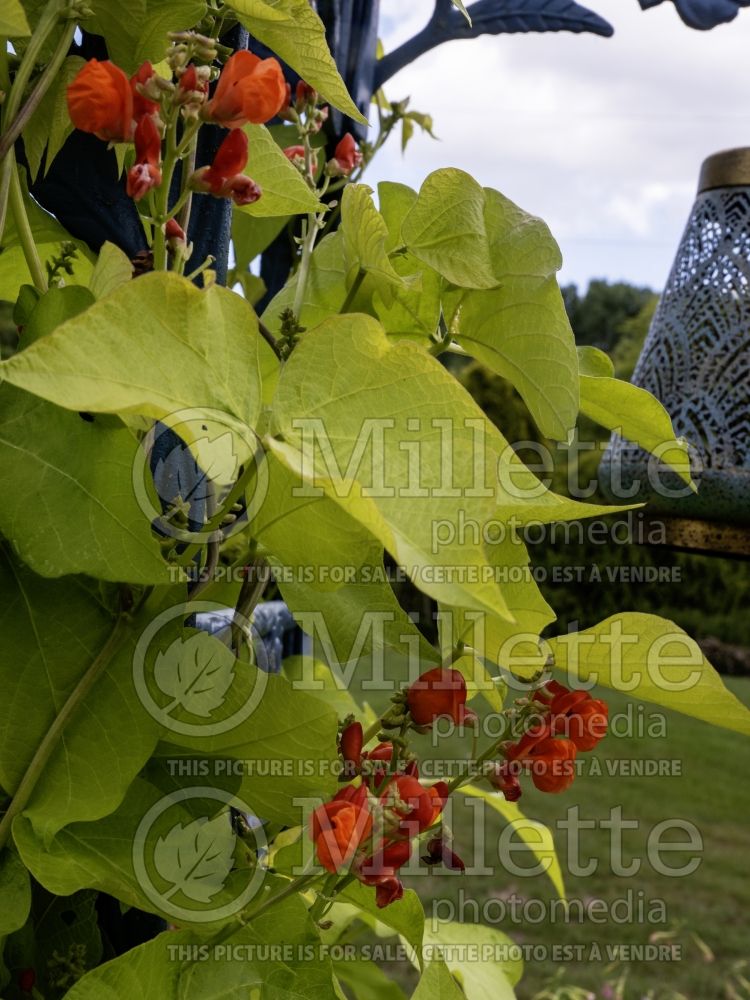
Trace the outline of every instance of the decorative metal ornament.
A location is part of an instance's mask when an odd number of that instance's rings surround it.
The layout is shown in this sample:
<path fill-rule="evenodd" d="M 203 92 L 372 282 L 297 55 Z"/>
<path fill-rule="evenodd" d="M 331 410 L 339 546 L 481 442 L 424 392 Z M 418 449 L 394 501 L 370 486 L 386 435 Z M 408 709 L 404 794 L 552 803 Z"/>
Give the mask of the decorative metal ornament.
<path fill-rule="evenodd" d="M 681 18 L 689 27 L 699 30 L 708 30 L 718 25 L 731 21 L 737 16 L 739 9 L 750 5 L 750 0 L 673 0 Z M 661 4 L 664 0 L 639 0 L 642 9 L 647 9 Z"/>
<path fill-rule="evenodd" d="M 607 495 L 621 503 L 625 495 L 649 502 L 651 510 L 667 515 L 667 542 L 679 546 L 750 555 L 750 147 L 718 153 L 708 158 L 702 166 L 697 196 L 664 291 L 631 381 L 651 392 L 664 404 L 672 419 L 676 434 L 688 439 L 698 494 L 691 493 L 670 473 L 665 474 L 646 453 L 614 434 L 601 464 L 598 477 Z"/>

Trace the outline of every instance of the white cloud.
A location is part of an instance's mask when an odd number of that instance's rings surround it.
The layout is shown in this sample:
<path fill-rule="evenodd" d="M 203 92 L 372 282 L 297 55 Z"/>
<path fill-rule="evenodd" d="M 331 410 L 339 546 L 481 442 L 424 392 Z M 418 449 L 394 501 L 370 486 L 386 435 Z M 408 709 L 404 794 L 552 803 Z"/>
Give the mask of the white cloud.
<path fill-rule="evenodd" d="M 394 100 L 410 94 L 414 108 L 432 113 L 440 143 L 417 135 L 403 159 L 395 140 L 374 163 L 367 180 L 398 179 L 417 187 L 431 170 L 448 165 L 461 167 L 547 220 L 561 244 L 566 261 L 562 279 L 584 283 L 595 275 L 663 285 L 689 211 L 702 159 L 716 150 L 750 143 L 750 84 L 746 69 L 750 40 L 750 11 L 741 12 L 735 22 L 706 33 L 685 28 L 670 3 L 643 13 L 635 0 L 590 0 L 590 5 L 615 25 L 614 39 L 566 34 L 486 36 L 475 40 L 450 43 L 432 51 L 394 77 L 385 90 Z M 420 29 L 431 13 L 432 2 L 413 0 L 403 16 L 404 0 L 382 0 L 381 32 L 388 51 Z"/>

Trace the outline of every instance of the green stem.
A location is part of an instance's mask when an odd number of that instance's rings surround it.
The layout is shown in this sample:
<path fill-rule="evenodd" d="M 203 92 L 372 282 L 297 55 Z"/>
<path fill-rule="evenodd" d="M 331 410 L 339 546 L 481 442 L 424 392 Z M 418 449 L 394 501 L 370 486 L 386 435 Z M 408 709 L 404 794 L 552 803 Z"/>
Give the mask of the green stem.
<path fill-rule="evenodd" d="M 450 668 L 453 664 L 463 656 L 466 648 L 465 644 L 461 641 L 458 641 L 448 655 L 442 660 L 441 667 L 444 669 Z"/>
<path fill-rule="evenodd" d="M 320 872 L 311 872 L 302 875 L 292 881 L 282 890 L 251 911 L 243 915 L 242 923 L 246 924 L 257 918 L 261 914 L 274 905 L 293 894 L 302 891 L 300 890 L 320 876 Z"/>
<path fill-rule="evenodd" d="M 17 115 L 25 89 L 48 36 L 57 24 L 60 11 L 60 0 L 49 0 L 41 15 L 37 26 L 32 35 L 1 110 L 3 126 L 7 128 L 8 123 L 13 123 Z M 13 165 L 9 149 L 0 168 L 0 240 L 4 234 Z"/>
<path fill-rule="evenodd" d="M 333 873 L 327 877 L 308 913 L 310 918 L 313 922 L 317 922 L 322 917 L 327 905 L 331 902 L 331 896 L 340 878 L 339 873 Z"/>
<path fill-rule="evenodd" d="M 216 259 L 214 256 L 209 254 L 202 263 L 186 276 L 187 280 L 193 280 L 206 270 L 209 269 Z"/>
<path fill-rule="evenodd" d="M 256 315 L 259 331 L 262 337 L 271 348 L 278 359 L 283 360 L 278 343 L 273 335 L 257 315 Z"/>
<path fill-rule="evenodd" d="M 13 120 L 6 128 L 0 140 L 0 161 L 3 160 L 37 108 L 57 75 L 67 55 L 76 27 L 75 22 L 71 21 L 61 36 L 52 58 L 38 78 L 31 93 L 23 106 Z"/>
<path fill-rule="evenodd" d="M 128 625 L 128 618 L 120 614 L 107 641 L 91 665 L 82 677 L 64 704 L 40 743 L 17 788 L 10 805 L 0 824 L 0 849 L 5 846 L 10 836 L 13 821 L 27 805 L 37 783 L 64 733 L 66 728 L 110 662 L 121 642 Z"/>
<path fill-rule="evenodd" d="M 187 236 L 192 208 L 193 192 L 188 185 L 190 177 L 195 170 L 197 145 L 197 130 L 193 135 L 187 156 L 183 163 L 182 171 L 180 200 L 181 204 L 177 218 L 178 223 Z M 181 274 L 184 270 L 185 260 L 181 254 L 175 258 L 174 267 Z"/>
<path fill-rule="evenodd" d="M 302 253 L 299 268 L 297 272 L 297 280 L 293 305 L 293 312 L 295 319 L 299 322 L 300 315 L 310 268 L 311 258 L 318 235 L 321 229 L 321 221 L 317 213 L 311 213 L 307 217 L 302 246 Z M 328 178 L 324 182 L 322 190 L 318 192 L 312 169 L 312 148 L 310 142 L 309 124 L 302 128 L 301 135 L 303 141 L 305 165 L 304 170 L 304 179 L 313 192 L 321 199 L 328 187 Z"/>
<path fill-rule="evenodd" d="M 248 568 L 247 574 L 241 586 L 231 625 L 232 646 L 239 656 L 241 635 L 245 635 L 244 624 L 249 621 L 269 581 L 268 566 L 264 558 L 256 557 Z"/>
<path fill-rule="evenodd" d="M 29 42 L 20 65 L 14 77 L 13 84 L 3 107 L 3 124 L 11 123 L 15 120 L 22 98 L 25 89 L 48 37 L 57 24 L 61 11 L 61 5 L 60 0 L 49 0 L 43 11 Z"/>
<path fill-rule="evenodd" d="M 342 314 L 349 312 L 352 305 L 359 291 L 365 276 L 366 272 L 360 268 L 357 273 L 348 292 L 340 311 Z"/>
<path fill-rule="evenodd" d="M 246 911 L 222 929 L 218 936 L 211 939 L 211 944 L 215 945 L 224 942 L 243 927 L 255 919 L 268 909 L 284 899 L 300 891 L 309 883 L 320 876 L 320 872 L 308 872 L 301 875 L 289 882 L 289 884 L 254 909 Z"/>
<path fill-rule="evenodd" d="M 14 166 L 14 159 L 7 157 L 0 164 L 0 241 L 4 237 L 5 231 L 11 176 Z"/>
<path fill-rule="evenodd" d="M 476 771 L 478 766 L 489 760 L 497 754 L 498 750 L 498 745 L 501 741 L 503 737 L 495 741 L 481 754 L 472 761 L 472 770 Z M 470 773 L 460 775 L 453 779 L 448 786 L 449 794 L 468 781 L 470 781 L 475 776 Z M 507 722 L 503 731 L 507 730 Z"/>
<path fill-rule="evenodd" d="M 231 512 L 233 506 L 244 494 L 246 489 L 257 472 L 255 457 L 251 455 L 246 467 L 237 481 L 232 488 L 215 515 L 207 521 L 201 530 L 201 535 L 206 535 L 206 542 L 194 542 L 187 545 L 181 553 L 179 559 L 180 564 L 187 565 L 191 562 L 196 553 L 202 549 L 204 544 L 212 540 L 213 533 L 219 529 L 226 513 Z"/>
<path fill-rule="evenodd" d="M 48 290 L 47 279 L 38 252 L 26 211 L 14 154 L 8 154 L 7 161 L 10 166 L 9 203 L 14 219 L 19 240 L 35 287 L 43 294 Z"/>
<path fill-rule="evenodd" d="M 300 315 L 310 268 L 311 258 L 318 230 L 317 217 L 314 213 L 309 215 L 306 221 L 306 228 L 302 246 L 302 254 L 296 280 L 295 295 L 293 305 L 294 318 L 299 322 Z"/>

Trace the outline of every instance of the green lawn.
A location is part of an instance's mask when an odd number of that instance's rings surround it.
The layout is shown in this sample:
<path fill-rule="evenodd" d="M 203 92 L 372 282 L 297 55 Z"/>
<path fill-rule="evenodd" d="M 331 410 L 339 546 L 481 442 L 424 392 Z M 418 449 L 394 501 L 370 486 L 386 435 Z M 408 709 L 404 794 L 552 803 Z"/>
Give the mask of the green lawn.
<path fill-rule="evenodd" d="M 420 895 L 428 917 L 448 915 L 450 903 L 464 902 L 464 920 L 476 921 L 475 904 L 483 918 L 525 946 L 542 945 L 547 957 L 531 959 L 516 994 L 523 1000 L 530 1000 L 554 974 L 564 975 L 563 982 L 599 992 L 605 980 L 614 980 L 625 968 L 621 963 L 613 971 L 607 948 L 618 945 L 646 945 L 653 934 L 681 927 L 677 943 L 682 947 L 677 959 L 629 961 L 626 1000 L 639 1000 L 651 989 L 656 997 L 672 997 L 675 990 L 691 1000 L 710 1000 L 731 997 L 724 985 L 734 963 L 750 958 L 750 881 L 747 877 L 750 855 L 750 739 L 670 712 L 664 714 L 667 736 L 609 735 L 591 755 L 600 762 L 602 774 L 580 774 L 568 791 L 560 795 L 539 794 L 526 778 L 520 806 L 526 814 L 552 827 L 570 901 L 633 900 L 633 918 L 596 923 L 580 915 L 578 902 L 568 920 L 558 910 L 554 924 L 543 915 L 555 893 L 546 875 L 531 877 L 510 874 L 498 860 L 497 844 L 505 821 L 488 809 L 482 831 L 473 827 L 474 814 L 458 803 L 454 815 L 455 847 L 468 863 L 482 853 L 492 874 L 422 874 L 407 881 Z M 684 865 L 691 854 L 699 858 L 697 870 L 678 878 L 658 873 L 648 859 L 647 836 L 659 822 L 676 818 L 694 824 L 702 840 L 702 850 L 662 855 L 665 865 Z M 580 830 L 580 861 L 597 860 L 597 870 L 587 877 L 574 877 L 567 869 L 565 832 L 555 827 L 575 805 L 582 820 L 594 820 L 596 828 Z M 598 825 L 619 805 L 624 819 L 638 821 L 638 828 L 622 831 L 622 862 L 641 859 L 640 870 L 631 877 L 617 876 L 611 868 L 611 831 Z M 656 706 L 644 705 L 645 713 L 623 696 L 603 691 L 613 717 L 626 712 L 629 704 L 642 725 L 657 724 L 662 712 Z M 427 756 L 466 756 L 469 741 L 446 737 L 438 751 L 430 751 L 430 737 L 425 735 L 419 748 Z M 675 762 L 668 776 L 632 776 L 622 770 L 647 759 Z M 750 703 L 750 680 L 728 680 L 729 687 L 746 703 Z M 685 840 L 682 830 L 664 834 L 662 842 Z M 693 941 L 696 934 L 713 952 L 713 960 Z M 550 951 L 553 945 L 579 947 L 565 954 Z M 518 914 L 521 920 L 512 920 L 513 897 Z M 520 910 L 523 899 L 537 902 Z M 654 900 L 664 900 L 664 913 Z"/>

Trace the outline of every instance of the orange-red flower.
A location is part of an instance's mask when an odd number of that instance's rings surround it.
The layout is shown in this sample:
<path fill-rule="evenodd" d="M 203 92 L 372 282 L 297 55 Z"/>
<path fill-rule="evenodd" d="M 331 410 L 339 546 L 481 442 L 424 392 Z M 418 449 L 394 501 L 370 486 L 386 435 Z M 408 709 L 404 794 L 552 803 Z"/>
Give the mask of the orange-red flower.
<path fill-rule="evenodd" d="M 310 835 L 315 845 L 317 857 L 321 865 L 332 873 L 347 869 L 361 843 L 368 837 L 372 827 L 372 818 L 367 807 L 367 788 L 362 785 L 355 789 L 351 785 L 343 789 L 330 801 L 319 806 L 312 814 L 310 820 Z"/>
<path fill-rule="evenodd" d="M 261 189 L 252 179 L 242 173 L 248 158 L 248 138 L 241 129 L 233 129 L 222 142 L 211 165 L 200 168 L 193 173 L 190 179 L 190 185 L 193 189 L 219 197 L 231 198 L 238 205 L 251 204 L 261 197 Z"/>
<path fill-rule="evenodd" d="M 507 801 L 516 801 L 521 797 L 522 791 L 517 776 L 512 770 L 507 761 L 495 763 L 492 771 L 487 776 L 490 783 L 494 788 L 502 793 Z"/>
<path fill-rule="evenodd" d="M 147 114 L 140 119 L 135 130 L 136 163 L 128 172 L 126 188 L 128 196 L 137 201 L 144 197 L 151 189 L 161 184 L 162 176 L 159 166 L 161 154 L 161 138 L 152 116 Z"/>
<path fill-rule="evenodd" d="M 111 62 L 92 59 L 85 64 L 67 88 L 67 100 L 70 117 L 73 124 L 79 130 L 97 135 L 100 139 L 117 142 L 130 141 L 133 133 L 133 94 L 129 79 L 121 69 Z"/>
<path fill-rule="evenodd" d="M 405 774 L 394 777 L 388 784 L 380 799 L 386 807 L 391 809 L 395 818 L 394 828 L 390 832 L 392 836 L 412 837 L 431 826 L 442 812 L 448 797 L 448 785 L 441 781 L 429 787 L 423 786 L 417 777 Z"/>
<path fill-rule="evenodd" d="M 508 752 L 508 760 L 530 771 L 534 785 L 542 792 L 559 793 L 568 788 L 575 777 L 574 763 L 577 753 L 577 747 L 571 740 L 552 736 L 550 725 L 545 725 L 525 734 Z"/>
<path fill-rule="evenodd" d="M 563 735 L 574 743 L 579 751 L 591 751 L 607 733 L 608 725 L 608 706 L 603 700 L 591 698 L 587 691 L 569 689 L 555 681 L 550 681 L 535 696 L 538 701 L 549 705 L 552 732 L 557 735 Z"/>
<path fill-rule="evenodd" d="M 565 736 L 575 744 L 578 750 L 585 751 L 592 750 L 606 734 L 608 729 L 608 705 L 601 700 L 591 698 L 585 691 L 571 691 L 554 698 L 551 707 L 554 732 Z"/>
<path fill-rule="evenodd" d="M 474 712 L 466 708 L 467 690 L 464 678 L 458 670 L 437 667 L 422 674 L 407 690 L 407 703 L 413 722 L 419 726 L 428 726 L 440 717 L 450 717 L 455 724 L 467 723 L 473 724 L 477 719 Z"/>
<path fill-rule="evenodd" d="M 404 888 L 396 873 L 401 866 L 408 862 L 411 852 L 410 840 L 402 840 L 383 845 L 371 856 L 360 862 L 356 867 L 356 875 L 363 884 L 376 887 L 376 906 L 382 908 L 403 897 Z"/>
<path fill-rule="evenodd" d="M 248 123 L 262 124 L 274 117 L 286 102 L 286 85 L 280 64 L 275 58 L 262 59 L 250 52 L 241 50 L 229 57 L 221 73 L 213 97 L 205 106 L 204 115 L 207 119 L 229 128 L 239 128 Z"/>
<path fill-rule="evenodd" d="M 328 164 L 328 172 L 336 176 L 347 176 L 358 166 L 362 163 L 362 155 L 356 142 L 350 133 L 346 133 L 336 146 L 332 160 Z"/>

